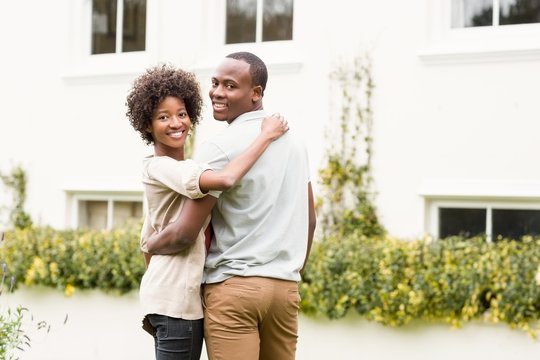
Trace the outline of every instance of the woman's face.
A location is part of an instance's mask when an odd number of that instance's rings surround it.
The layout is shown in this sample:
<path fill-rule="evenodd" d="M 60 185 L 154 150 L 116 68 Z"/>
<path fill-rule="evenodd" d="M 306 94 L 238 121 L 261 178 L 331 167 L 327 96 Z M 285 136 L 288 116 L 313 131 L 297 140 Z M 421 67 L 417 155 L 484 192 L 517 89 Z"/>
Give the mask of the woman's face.
<path fill-rule="evenodd" d="M 184 160 L 184 147 L 187 136 L 191 127 L 191 121 L 187 111 L 183 100 L 173 96 L 169 96 L 162 100 L 158 105 L 152 116 L 151 126 L 146 130 L 153 135 L 154 143 L 155 155 L 160 156 L 168 156 L 178 160 Z"/>

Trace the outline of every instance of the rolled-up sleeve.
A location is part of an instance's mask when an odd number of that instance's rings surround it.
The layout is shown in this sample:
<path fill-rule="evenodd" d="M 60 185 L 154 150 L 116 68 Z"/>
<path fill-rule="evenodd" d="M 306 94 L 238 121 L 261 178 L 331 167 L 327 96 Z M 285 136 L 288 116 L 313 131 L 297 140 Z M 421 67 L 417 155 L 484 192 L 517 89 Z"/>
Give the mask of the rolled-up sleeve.
<path fill-rule="evenodd" d="M 203 172 L 212 169 L 208 164 L 196 162 L 190 159 L 181 161 L 178 161 L 168 157 L 155 157 L 149 162 L 147 167 L 144 181 L 156 185 L 161 184 L 161 185 L 187 197 L 193 199 L 204 197 L 206 194 L 201 191 L 199 183 L 199 178 Z"/>

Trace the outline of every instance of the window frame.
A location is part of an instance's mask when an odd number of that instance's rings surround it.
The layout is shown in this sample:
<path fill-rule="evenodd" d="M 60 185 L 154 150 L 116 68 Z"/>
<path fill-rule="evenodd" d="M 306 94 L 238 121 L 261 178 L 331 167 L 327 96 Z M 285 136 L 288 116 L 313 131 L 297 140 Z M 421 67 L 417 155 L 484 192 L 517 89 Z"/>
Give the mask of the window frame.
<path fill-rule="evenodd" d="M 101 76 L 132 75 L 142 73 L 149 63 L 157 62 L 157 48 L 158 42 L 156 18 L 159 14 L 159 2 L 147 0 L 146 17 L 146 42 L 144 51 L 136 51 L 96 54 L 92 54 L 92 0 L 71 0 L 68 8 L 69 18 L 67 35 L 68 51 L 62 77 L 67 80 Z M 117 31 L 116 49 L 121 45 L 117 38 L 123 34 Z M 119 12 L 124 12 L 118 7 L 117 20 Z M 122 26 L 117 23 L 117 28 Z"/>
<path fill-rule="evenodd" d="M 295 24 L 294 17 L 295 12 L 294 10 L 295 4 L 295 0 L 289 0 L 292 1 L 293 11 L 292 32 L 291 39 L 279 40 L 270 40 L 264 41 L 263 38 L 264 9 L 264 1 L 272 1 L 270 0 L 256 0 L 257 6 L 256 16 L 255 21 L 256 21 L 255 32 L 255 42 L 231 43 L 227 43 L 227 0 L 225 0 L 224 21 L 224 33 L 223 31 L 224 38 L 223 40 L 225 45 L 253 44 L 262 43 L 266 43 L 278 41 L 281 41 L 285 42 L 294 40 L 294 22 Z"/>
<path fill-rule="evenodd" d="M 417 54 L 424 64 L 429 65 L 474 63 L 485 62 L 518 61 L 534 61 L 540 59 L 540 44 L 537 39 L 540 38 L 540 23 L 472 27 L 452 28 L 451 20 L 452 0 L 438 0 L 429 3 L 427 14 L 429 21 L 426 29 L 428 36 L 424 46 L 419 50 Z M 494 11 L 499 12 L 498 7 Z M 498 25 L 498 15 L 496 21 Z"/>
<path fill-rule="evenodd" d="M 486 238 L 487 242 L 493 242 L 492 225 L 492 213 L 493 209 L 520 210 L 536 210 L 540 211 L 540 199 L 505 199 L 465 197 L 450 197 L 434 196 L 425 198 L 426 209 L 425 230 L 428 235 L 439 240 L 439 208 L 479 208 L 486 209 Z"/>
<path fill-rule="evenodd" d="M 67 222 L 69 228 L 77 228 L 81 226 L 79 222 L 79 210 L 80 202 L 85 201 L 103 201 L 107 202 L 107 221 L 106 230 L 111 230 L 114 226 L 113 222 L 114 216 L 114 202 L 140 202 L 143 209 L 143 217 L 145 212 L 145 203 L 143 193 L 126 191 L 127 192 L 111 192 L 89 191 L 77 191 L 71 192 L 68 192 L 68 209 L 67 213 L 68 217 Z"/>
<path fill-rule="evenodd" d="M 90 28 L 90 56 L 97 56 L 107 54 L 121 54 L 131 52 L 129 51 L 123 51 L 124 39 L 124 7 L 126 0 L 114 0 L 117 4 L 116 16 L 115 43 L 115 49 L 114 53 L 99 53 L 93 54 L 92 51 L 93 23 L 91 23 Z M 146 38 L 147 33 L 145 28 L 145 49 L 137 51 L 130 51 L 133 52 L 142 52 L 146 51 Z M 148 9 L 148 0 L 146 0 L 146 5 Z M 89 1 L 93 6 L 93 0 Z M 91 10 L 91 16 L 93 16 L 93 10 Z M 146 20 L 145 23 L 146 26 Z"/>
<path fill-rule="evenodd" d="M 283 74 L 298 73 L 301 69 L 304 63 L 303 56 L 299 48 L 298 38 L 296 29 L 299 25 L 297 15 L 301 10 L 298 8 L 306 5 L 293 0 L 293 40 L 268 41 L 249 43 L 241 43 L 229 44 L 225 43 L 226 39 L 226 1 L 205 0 L 201 0 L 201 13 L 204 14 L 199 52 L 200 56 L 199 60 L 192 69 L 202 78 L 212 76 L 216 65 L 216 59 L 220 59 L 230 53 L 247 50 L 256 54 L 264 60 L 268 68 L 268 71 L 274 74 Z"/>
<path fill-rule="evenodd" d="M 500 209 L 531 210 L 540 210 L 540 182 L 532 181 L 518 181 L 487 179 L 427 178 L 422 181 L 418 193 L 424 203 L 424 232 L 429 236 L 439 239 L 439 228 L 438 211 L 439 207 L 464 208 L 487 208 L 486 234 L 488 241 L 492 241 L 491 234 L 491 212 L 493 208 Z"/>

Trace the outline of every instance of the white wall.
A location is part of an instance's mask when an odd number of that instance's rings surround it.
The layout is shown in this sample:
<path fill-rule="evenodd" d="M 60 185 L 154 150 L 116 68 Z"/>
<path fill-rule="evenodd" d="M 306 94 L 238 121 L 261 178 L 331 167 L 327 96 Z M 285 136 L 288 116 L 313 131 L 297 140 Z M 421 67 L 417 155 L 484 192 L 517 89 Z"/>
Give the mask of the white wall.
<path fill-rule="evenodd" d="M 353 315 L 341 320 L 315 319 L 301 316 L 297 354 L 297 360 L 340 359 L 367 359 L 392 360 L 397 358 L 405 360 L 432 360 L 479 359 L 506 360 L 516 358 L 523 360 L 537 359 L 540 352 L 540 341 L 531 339 L 525 332 L 511 329 L 505 324 L 493 325 L 478 323 L 469 324 L 460 329 L 453 329 L 445 324 L 416 324 L 398 328 L 388 328 L 376 323 L 370 323 Z M 27 334 L 32 338 L 31 347 L 24 352 L 23 360 L 69 360 L 73 359 L 88 360 L 147 360 L 153 358 L 153 342 L 151 337 L 140 328 L 140 319 L 136 294 L 132 293 L 121 297 L 104 294 L 98 291 L 77 292 L 70 298 L 64 297 L 58 290 L 35 288 L 24 288 L 0 298 L 0 310 L 22 304 L 28 308 L 36 321 L 46 320 L 51 327 L 50 333 L 28 330 Z M 67 324 L 62 324 L 67 313 L 68 317 Z M 26 324 L 31 325 L 28 317 Z M 204 353 L 202 360 L 207 359 Z"/>
<path fill-rule="evenodd" d="M 533 165 L 540 146 L 536 135 L 539 130 L 535 86 L 540 81 L 540 56 L 533 51 L 531 56 L 460 56 L 437 62 L 425 54 L 441 55 L 446 39 L 442 30 L 443 0 L 411 2 L 337 0 L 331 3 L 295 0 L 295 41 L 225 46 L 220 44 L 223 19 L 219 2 L 206 0 L 195 3 L 188 1 L 148 1 L 148 49 L 147 53 L 88 58 L 85 53 L 88 42 L 83 11 L 91 2 L 83 0 L 63 0 L 52 2 L 26 0 L 9 3 L 0 14 L 0 40 L 3 45 L 0 63 L 0 99 L 3 129 L 0 133 L 0 170 L 6 171 L 12 164 L 21 163 L 29 174 L 27 209 L 36 222 L 61 227 L 67 225 L 65 189 L 83 182 L 94 182 L 104 186 L 120 178 L 133 185 L 138 182 L 140 159 L 152 150 L 142 143 L 125 118 L 125 97 L 132 81 L 145 68 L 158 62 L 171 62 L 197 72 L 206 98 L 212 68 L 224 54 L 241 49 L 256 52 L 268 63 L 270 76 L 265 102 L 266 109 L 285 114 L 293 130 L 303 134 L 309 151 L 314 188 L 317 195 L 317 172 L 327 147 L 326 134 L 330 120 L 328 73 L 341 57 L 351 57 L 368 50 L 373 58 L 374 94 L 374 137 L 373 170 L 377 204 L 381 220 L 392 235 L 405 238 L 421 236 L 425 231 L 424 200 L 420 195 L 424 184 L 439 180 L 483 183 L 500 182 L 508 189 L 528 182 L 540 189 L 540 167 Z M 481 32 L 472 37 L 463 36 L 451 46 L 473 47 L 482 45 Z M 217 131 L 207 111 L 199 133 L 201 140 Z M 508 44 L 513 42 L 511 35 L 492 32 L 490 46 L 495 46 L 498 33 Z M 536 35 L 540 25 L 520 29 Z"/>

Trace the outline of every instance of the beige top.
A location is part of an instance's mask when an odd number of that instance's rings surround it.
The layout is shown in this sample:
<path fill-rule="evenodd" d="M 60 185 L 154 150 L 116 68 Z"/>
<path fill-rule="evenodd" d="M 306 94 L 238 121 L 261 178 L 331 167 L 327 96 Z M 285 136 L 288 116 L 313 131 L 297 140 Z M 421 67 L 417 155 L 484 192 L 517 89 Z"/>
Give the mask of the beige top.
<path fill-rule="evenodd" d="M 149 314 L 157 314 L 189 320 L 200 319 L 203 315 L 200 291 L 205 257 L 204 230 L 209 221 L 209 217 L 193 246 L 177 254 L 171 255 L 153 255 L 141 282 L 139 296 L 144 315 Z M 193 198 L 199 198 L 204 196 L 199 187 L 199 176 L 210 167 L 204 164 L 199 164 L 191 160 L 178 161 L 166 156 L 149 156 L 144 159 L 142 175 L 147 206 L 146 216 L 141 235 L 141 251 L 147 252 L 147 239 L 152 233 L 161 231 L 165 225 L 174 221 L 178 218 L 186 197 Z"/>

